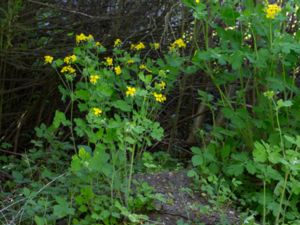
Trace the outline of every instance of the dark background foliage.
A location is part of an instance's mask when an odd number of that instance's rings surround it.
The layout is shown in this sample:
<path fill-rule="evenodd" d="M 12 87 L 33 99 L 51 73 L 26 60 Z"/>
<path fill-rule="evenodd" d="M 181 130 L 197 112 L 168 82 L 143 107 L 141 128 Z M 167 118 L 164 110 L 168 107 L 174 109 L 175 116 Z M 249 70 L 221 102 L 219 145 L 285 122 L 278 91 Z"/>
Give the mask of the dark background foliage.
<path fill-rule="evenodd" d="M 190 11 L 182 5 L 180 0 L 154 0 L 150 1 L 142 0 L 1 0 L 0 5 L 0 143 L 10 143 L 13 147 L 12 154 L 21 153 L 29 147 L 30 141 L 34 135 L 34 128 L 43 123 L 50 124 L 56 109 L 69 110 L 61 100 L 58 92 L 59 78 L 53 70 L 43 64 L 43 55 L 50 54 L 56 57 L 62 57 L 69 54 L 74 44 L 75 35 L 81 33 L 91 34 L 106 47 L 111 46 L 116 38 L 120 38 L 125 42 L 125 46 L 129 46 L 131 42 L 143 41 L 148 42 L 160 42 L 163 51 L 167 49 L 170 42 L 188 32 L 192 27 L 191 22 L 193 17 Z M 212 93 L 216 93 L 209 77 L 200 73 L 193 76 L 180 76 L 177 85 L 160 115 L 160 121 L 165 130 L 164 148 L 176 150 L 183 153 L 186 144 L 193 145 L 196 141 L 195 134 L 205 121 L 210 120 L 211 116 L 208 111 L 199 101 L 198 90 L 205 90 Z M 187 55 L 192 54 L 194 41 L 200 46 L 204 45 L 201 34 L 188 45 Z M 224 120 L 222 115 L 217 115 L 219 125 L 223 124 Z M 213 47 L 215 41 L 211 32 L 210 43 Z M 291 26 L 290 33 L 298 27 Z M 292 25 L 295 18 L 291 18 L 290 23 Z M 261 0 L 252 0 L 257 3 L 261 3 Z M 146 49 L 144 55 L 149 54 Z M 3 152 L 8 150 L 0 149 Z"/>
<path fill-rule="evenodd" d="M 190 19 L 190 15 L 177 0 L 155 0 L 151 1 L 137 0 L 34 0 L 2 0 L 0 4 L 0 142 L 13 144 L 13 153 L 20 153 L 26 149 L 34 132 L 34 128 L 43 122 L 49 124 L 53 117 L 54 111 L 58 108 L 64 108 L 57 90 L 59 80 L 55 72 L 43 65 L 42 59 L 45 54 L 50 54 L 56 57 L 61 57 L 69 53 L 74 45 L 74 36 L 79 33 L 90 33 L 105 46 L 111 46 L 115 39 L 119 38 L 128 43 L 132 41 L 160 42 L 163 47 L 176 38 L 183 32 Z M 173 112 L 168 112 L 168 117 Z M 174 105 L 175 101 L 170 105 Z"/>

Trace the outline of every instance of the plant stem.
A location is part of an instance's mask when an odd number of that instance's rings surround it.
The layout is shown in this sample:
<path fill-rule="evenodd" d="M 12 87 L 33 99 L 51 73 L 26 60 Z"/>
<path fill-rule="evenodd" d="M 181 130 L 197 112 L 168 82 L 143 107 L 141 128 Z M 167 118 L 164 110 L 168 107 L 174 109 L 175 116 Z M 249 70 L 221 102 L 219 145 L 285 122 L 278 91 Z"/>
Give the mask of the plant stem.
<path fill-rule="evenodd" d="M 136 146 L 134 145 L 132 149 L 131 155 L 130 166 L 129 176 L 128 181 L 127 194 L 127 198 L 128 200 L 128 198 L 130 194 L 131 188 L 132 178 L 133 170 L 134 158 L 135 150 Z M 126 201 L 127 203 L 127 199 Z"/>
<path fill-rule="evenodd" d="M 266 183 L 264 179 L 263 183 L 264 187 L 263 185 L 263 195 L 264 193 L 263 200 L 263 225 L 267 224 L 266 223 Z"/>
<path fill-rule="evenodd" d="M 289 172 L 288 170 L 285 174 L 285 178 L 283 186 L 283 189 L 281 195 L 280 201 L 279 208 L 276 218 L 275 225 L 279 225 L 279 221 L 282 209 L 283 199 L 284 201 L 285 192 L 287 184 L 288 176 L 289 176 Z M 282 224 L 285 224 L 283 223 L 284 221 L 284 216 L 283 219 Z"/>
<path fill-rule="evenodd" d="M 279 115 L 279 110 L 277 105 L 275 101 L 273 100 L 275 99 L 272 100 L 275 107 L 276 115 L 276 120 L 279 133 L 280 137 L 280 141 L 281 149 L 283 153 L 285 159 L 285 154 L 284 145 L 282 132 L 280 124 Z"/>

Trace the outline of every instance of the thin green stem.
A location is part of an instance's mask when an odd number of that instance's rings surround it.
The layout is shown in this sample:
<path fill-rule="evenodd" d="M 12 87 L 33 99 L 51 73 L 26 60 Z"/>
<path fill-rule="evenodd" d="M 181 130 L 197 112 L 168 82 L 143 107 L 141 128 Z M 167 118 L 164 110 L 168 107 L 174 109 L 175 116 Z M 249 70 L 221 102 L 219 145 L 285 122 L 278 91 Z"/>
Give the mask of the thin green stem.
<path fill-rule="evenodd" d="M 275 101 L 274 100 L 273 98 L 272 100 L 275 107 L 276 117 L 276 119 L 277 125 L 280 137 L 280 143 L 281 149 L 283 153 L 285 159 L 285 153 L 284 144 L 282 131 L 279 118 L 279 110 L 277 105 Z"/>
<path fill-rule="evenodd" d="M 272 30 L 272 24 L 270 21 L 269 28 L 269 38 L 270 44 L 269 42 L 270 46 L 270 51 L 272 48 L 273 43 Z"/>
<path fill-rule="evenodd" d="M 130 166 L 129 176 L 128 180 L 127 195 L 127 200 L 129 196 L 131 191 L 131 186 L 132 180 L 133 170 L 134 160 L 135 150 L 136 146 L 134 145 L 132 149 L 131 155 Z"/>
<path fill-rule="evenodd" d="M 279 208 L 276 218 L 275 223 L 275 225 L 279 225 L 280 217 L 282 209 L 283 202 L 285 194 L 286 189 L 287 187 L 287 183 L 289 175 L 289 171 L 288 171 L 285 173 L 285 177 L 283 187 L 281 194 L 281 195 L 280 201 Z M 284 217 L 282 218 L 283 220 L 281 224 L 284 224 Z"/>
<path fill-rule="evenodd" d="M 77 150 L 76 145 L 74 131 L 73 123 L 74 121 L 73 122 L 74 117 L 73 119 L 74 103 L 74 99 L 73 84 L 71 84 L 72 89 L 71 92 L 71 104 L 70 115 L 70 119 L 71 123 L 70 128 L 71 135 L 73 146 L 75 153 L 76 154 L 77 154 Z"/>
<path fill-rule="evenodd" d="M 264 193 L 263 200 L 263 225 L 267 224 L 266 223 L 266 183 L 264 179 L 263 184 L 263 195 Z"/>
<path fill-rule="evenodd" d="M 117 154 L 114 153 L 116 152 L 114 147 L 111 147 L 112 167 L 113 168 L 112 175 L 110 181 L 110 187 L 111 206 L 115 205 L 114 204 L 114 182 L 116 170 L 115 167 L 115 161 L 116 157 L 113 156 Z"/>

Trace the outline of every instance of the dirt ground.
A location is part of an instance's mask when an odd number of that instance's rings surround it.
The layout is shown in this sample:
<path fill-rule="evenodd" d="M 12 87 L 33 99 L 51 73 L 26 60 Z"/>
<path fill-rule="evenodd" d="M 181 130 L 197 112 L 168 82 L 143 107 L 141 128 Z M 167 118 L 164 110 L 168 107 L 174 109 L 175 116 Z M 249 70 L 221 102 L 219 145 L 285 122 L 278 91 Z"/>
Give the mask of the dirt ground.
<path fill-rule="evenodd" d="M 214 211 L 209 204 L 207 199 L 201 196 L 200 193 L 191 193 L 191 189 L 192 181 L 187 176 L 185 171 L 181 171 L 179 172 L 164 172 L 153 174 L 137 174 L 134 178 L 140 182 L 144 181 L 155 188 L 156 192 L 162 194 L 167 201 L 164 203 L 155 203 L 155 207 L 157 211 L 150 214 L 148 224 L 176 225 L 179 220 L 183 221 L 180 225 L 206 224 L 204 225 L 231 225 L 240 224 L 238 215 L 233 209 L 222 209 L 222 211 Z M 210 209 L 205 213 L 201 212 L 201 208 Z"/>

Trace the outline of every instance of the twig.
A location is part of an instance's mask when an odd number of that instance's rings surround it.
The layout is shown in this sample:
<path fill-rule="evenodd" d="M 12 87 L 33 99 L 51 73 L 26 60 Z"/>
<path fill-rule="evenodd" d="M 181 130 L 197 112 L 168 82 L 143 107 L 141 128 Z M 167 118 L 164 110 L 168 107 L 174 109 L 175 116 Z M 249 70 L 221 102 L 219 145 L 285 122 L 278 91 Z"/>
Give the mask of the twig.
<path fill-rule="evenodd" d="M 108 20 L 112 19 L 110 18 L 112 17 L 105 16 L 107 17 L 99 17 L 91 15 L 81 12 L 66 8 L 61 8 L 51 4 L 47 3 L 45 3 L 33 0 L 27 0 L 28 2 L 36 4 L 50 8 L 63 11 L 79 15 L 93 19 Z"/>
<path fill-rule="evenodd" d="M 20 156 L 24 155 L 23 154 L 15 152 L 5 150 L 1 149 L 0 148 L 0 152 L 3 152 L 9 154 Z"/>

